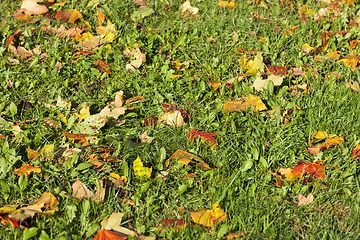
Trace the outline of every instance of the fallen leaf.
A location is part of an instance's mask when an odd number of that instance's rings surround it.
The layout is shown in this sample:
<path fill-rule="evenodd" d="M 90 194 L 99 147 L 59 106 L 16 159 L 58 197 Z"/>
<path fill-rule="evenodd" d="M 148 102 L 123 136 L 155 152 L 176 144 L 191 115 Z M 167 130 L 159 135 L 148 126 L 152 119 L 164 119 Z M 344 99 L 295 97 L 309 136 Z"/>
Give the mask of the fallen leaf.
<path fill-rule="evenodd" d="M 108 121 L 106 117 L 100 114 L 95 114 L 97 115 L 91 115 L 85 119 L 84 120 L 83 122 L 75 124 L 74 126 L 74 130 L 76 133 L 80 133 L 90 135 L 95 135 L 99 133 L 99 129 L 103 127 L 106 123 Z"/>
<path fill-rule="evenodd" d="M 92 136 L 81 134 L 74 134 L 66 132 L 65 132 L 60 136 L 66 136 L 69 140 L 73 140 L 76 143 L 80 143 L 84 146 L 89 146 L 91 142 L 92 145 L 98 137 Z"/>
<path fill-rule="evenodd" d="M 191 217 L 194 223 L 200 224 L 204 226 L 211 227 L 216 223 L 226 221 L 227 217 L 225 213 L 220 207 L 218 203 L 214 203 L 211 210 L 208 210 L 204 208 L 202 208 L 197 211 L 189 211 Z"/>
<path fill-rule="evenodd" d="M 359 159 L 360 157 L 360 144 L 358 144 L 352 151 L 352 153 L 351 157 L 353 157 L 355 159 Z"/>
<path fill-rule="evenodd" d="M 18 174 L 16 175 L 21 176 L 22 174 L 23 173 L 27 178 L 28 176 L 31 172 L 41 173 L 39 172 L 41 172 L 41 168 L 37 167 L 34 167 L 28 164 L 26 164 L 19 168 L 15 170 L 14 169 L 14 174 Z"/>
<path fill-rule="evenodd" d="M 191 162 L 193 161 L 195 162 L 197 167 L 203 170 L 211 170 L 211 167 L 206 163 L 199 157 L 195 155 L 179 149 L 168 159 L 166 160 L 165 165 L 167 168 L 169 164 L 171 159 L 173 159 L 185 165 L 187 165 Z"/>
<path fill-rule="evenodd" d="M 41 203 L 41 204 L 26 206 L 28 207 L 23 207 L 9 214 L 9 217 L 17 222 L 19 222 L 23 221 L 28 218 L 33 217 L 36 213 L 40 213 L 43 211 L 40 209 L 44 207 L 44 203 Z"/>
<path fill-rule="evenodd" d="M 45 5 L 41 5 L 37 4 L 40 0 L 24 0 L 20 8 L 21 9 L 25 10 L 25 15 L 40 15 L 48 12 L 49 11 L 47 7 Z"/>
<path fill-rule="evenodd" d="M 112 231 L 109 230 L 99 229 L 97 233 L 94 238 L 94 240 L 125 240 L 129 238 L 129 236 L 124 234 L 119 233 Z"/>
<path fill-rule="evenodd" d="M 192 15 L 196 15 L 199 9 L 195 7 L 192 7 L 190 3 L 190 1 L 187 1 L 185 2 L 180 5 L 180 11 L 181 9 L 182 13 L 185 13 L 187 11 Z"/>
<path fill-rule="evenodd" d="M 297 205 L 298 206 L 306 205 L 312 203 L 314 201 L 314 197 L 312 193 L 309 193 L 308 197 L 306 197 L 299 193 Z"/>
<path fill-rule="evenodd" d="M 274 75 L 270 75 L 267 79 L 263 80 L 261 77 L 257 77 L 254 82 L 252 86 L 253 87 L 258 91 L 262 91 L 267 88 L 268 83 L 271 81 L 274 85 L 275 86 L 279 86 L 281 85 L 283 81 L 283 77 L 278 76 Z"/>
<path fill-rule="evenodd" d="M 357 92 L 360 92 L 360 86 L 358 82 L 356 81 L 353 81 L 345 83 L 345 86 L 352 89 L 353 90 Z"/>
<path fill-rule="evenodd" d="M 116 119 L 121 115 L 124 115 L 127 109 L 128 108 L 120 107 L 111 109 L 110 107 L 106 106 L 105 108 L 101 110 L 99 114 L 100 114 L 101 117 L 108 117 Z"/>
<path fill-rule="evenodd" d="M 340 137 L 334 134 L 330 135 L 328 133 L 320 131 L 319 131 L 315 133 L 310 137 L 309 145 L 310 145 L 315 141 L 320 141 L 325 139 L 325 144 L 320 144 L 313 146 L 309 146 L 307 149 L 308 152 L 315 155 L 321 152 L 319 151 L 324 148 L 327 148 L 334 145 L 338 145 L 342 144 L 344 140 Z"/>
<path fill-rule="evenodd" d="M 159 122 L 161 122 L 169 126 L 177 127 L 181 127 L 185 125 L 185 124 L 184 120 L 180 111 L 175 111 L 173 112 L 167 112 L 162 115 L 159 120 Z"/>
<path fill-rule="evenodd" d="M 290 181 L 295 178 L 302 178 L 303 175 L 308 174 L 323 181 L 325 180 L 325 167 L 317 163 L 313 162 L 299 162 L 298 164 L 291 169 L 287 168 L 287 169 L 282 168 L 278 170 L 280 173 L 285 176 L 285 181 Z"/>
<path fill-rule="evenodd" d="M 120 91 L 116 93 L 115 96 L 115 101 L 113 102 L 110 103 L 117 108 L 122 107 L 123 103 L 123 91 Z"/>
<path fill-rule="evenodd" d="M 134 97 L 127 99 L 125 103 L 126 105 L 133 104 L 141 102 L 144 102 L 145 101 L 145 97 L 141 96 L 137 96 L 135 97 Z"/>
<path fill-rule="evenodd" d="M 138 235 L 134 232 L 126 228 L 120 226 L 124 213 L 117 212 L 113 212 L 109 217 L 110 218 L 104 218 L 101 223 L 101 229 L 108 230 L 113 230 L 122 234 L 124 234 L 128 237 L 130 236 L 134 236 Z"/>
<path fill-rule="evenodd" d="M 220 8 L 224 8 L 224 7 L 228 9 L 232 9 L 235 8 L 235 1 L 233 0 L 229 2 L 227 1 L 222 1 L 218 3 L 218 7 Z"/>
<path fill-rule="evenodd" d="M 59 203 L 55 196 L 52 194 L 48 192 L 44 192 L 40 198 L 33 204 L 36 205 L 43 205 L 45 207 L 49 207 L 51 209 L 55 209 L 58 204 L 59 206 Z"/>
<path fill-rule="evenodd" d="M 148 168 L 143 166 L 143 164 L 139 157 L 137 157 L 137 158 L 133 163 L 133 168 L 135 172 L 135 175 L 140 176 L 144 176 L 148 178 L 152 177 L 151 176 L 152 171 L 152 167 Z"/>
<path fill-rule="evenodd" d="M 148 136 L 147 131 L 144 132 L 144 133 L 139 136 L 139 137 L 141 141 L 141 142 L 148 143 L 150 144 L 155 138 L 156 137 L 152 137 Z"/>
<path fill-rule="evenodd" d="M 216 133 L 210 133 L 202 131 L 198 131 L 198 130 L 193 129 L 189 132 L 188 137 L 192 142 L 195 138 L 200 137 L 202 141 L 203 142 L 207 143 L 210 147 L 211 150 L 217 147 L 219 145 L 214 137 L 219 135 Z"/>
<path fill-rule="evenodd" d="M 79 11 L 75 10 L 71 10 L 67 11 L 56 11 L 55 19 L 58 20 L 63 19 L 61 20 L 68 21 L 73 24 L 75 24 L 75 21 L 80 18 L 82 18 L 82 14 Z"/>
<path fill-rule="evenodd" d="M 64 144 L 66 145 L 61 146 L 57 151 L 54 156 L 55 161 L 56 160 L 60 159 L 64 161 L 70 158 L 76 153 L 79 153 L 83 150 L 76 148 L 69 148 L 69 144 Z M 29 155 L 29 152 L 28 153 Z"/>
<path fill-rule="evenodd" d="M 236 111 L 245 111 L 250 109 L 256 112 L 268 109 L 262 101 L 260 97 L 249 94 L 246 98 L 240 98 L 239 100 L 226 102 L 223 107 L 222 111 L 225 113 L 228 113 Z"/>
<path fill-rule="evenodd" d="M 89 190 L 85 184 L 80 181 L 78 177 L 77 178 L 77 179 L 72 186 L 73 194 L 71 195 L 80 199 L 84 198 L 89 199 L 93 198 L 94 196 L 94 194 Z"/>

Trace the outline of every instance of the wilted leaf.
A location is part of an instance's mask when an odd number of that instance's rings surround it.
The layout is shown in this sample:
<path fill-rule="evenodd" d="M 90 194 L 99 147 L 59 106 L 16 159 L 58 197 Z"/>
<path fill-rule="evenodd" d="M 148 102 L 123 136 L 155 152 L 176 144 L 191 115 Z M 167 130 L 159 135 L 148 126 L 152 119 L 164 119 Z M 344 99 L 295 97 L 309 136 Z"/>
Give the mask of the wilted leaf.
<path fill-rule="evenodd" d="M 93 36 L 95 37 L 88 38 L 83 41 L 82 41 L 77 45 L 80 47 L 82 47 L 90 50 L 94 50 L 98 49 L 101 45 L 108 42 L 108 40 L 104 39 L 100 36 Z"/>
<path fill-rule="evenodd" d="M 228 113 L 236 111 L 245 111 L 251 109 L 256 112 L 268 109 L 262 101 L 260 97 L 249 94 L 246 98 L 240 98 L 239 100 L 226 102 L 223 107 L 223 111 L 224 113 Z"/>
<path fill-rule="evenodd" d="M 353 54 L 350 54 L 344 57 L 340 57 L 342 58 L 336 62 L 338 62 L 343 63 L 346 67 L 351 68 L 352 71 L 354 72 L 360 60 L 357 56 Z"/>
<path fill-rule="evenodd" d="M 194 161 L 195 162 L 197 167 L 203 170 L 211 170 L 210 166 L 206 163 L 199 157 L 195 155 L 179 149 L 168 159 L 166 160 L 165 165 L 167 168 L 169 164 L 171 159 L 173 159 L 185 165 L 187 165 L 192 161 Z"/>
<path fill-rule="evenodd" d="M 312 55 L 315 55 L 326 50 L 328 48 L 329 44 L 330 37 L 328 33 L 324 32 L 322 35 L 321 40 L 322 38 L 321 42 L 320 46 L 319 46 L 315 48 L 312 47 L 308 44 L 304 44 L 302 47 L 303 51 Z"/>
<path fill-rule="evenodd" d="M 22 174 L 23 173 L 27 178 L 28 176 L 31 172 L 41 173 L 39 172 L 41 172 L 41 168 L 37 167 L 34 167 L 28 164 L 26 164 L 19 168 L 14 171 L 14 174 L 18 174 L 16 175 L 21 176 Z"/>
<path fill-rule="evenodd" d="M 110 103 L 117 108 L 122 107 L 123 103 L 123 91 L 120 91 L 116 93 L 115 96 L 115 101 L 113 102 Z"/>
<path fill-rule="evenodd" d="M 288 67 L 283 67 L 271 66 L 267 66 L 268 71 L 273 75 L 284 75 L 288 73 L 287 68 Z"/>
<path fill-rule="evenodd" d="M 143 164 L 139 157 L 137 157 L 137 158 L 133 163 L 133 168 L 135 172 L 135 175 L 140 176 L 144 176 L 148 178 L 150 178 L 152 171 L 152 167 L 148 168 L 143 166 Z"/>
<path fill-rule="evenodd" d="M 125 103 L 126 105 L 133 104 L 145 101 L 145 97 L 141 96 L 137 96 L 135 97 L 134 97 L 127 99 Z"/>
<path fill-rule="evenodd" d="M 297 206 L 306 205 L 312 203 L 314 201 L 314 197 L 312 193 L 309 193 L 308 197 L 306 197 L 299 193 L 298 199 Z"/>
<path fill-rule="evenodd" d="M 309 145 L 310 145 L 315 141 L 320 141 L 325 139 L 325 144 L 319 144 L 314 146 L 309 146 L 307 149 L 308 152 L 315 155 L 321 152 L 319 151 L 324 148 L 327 148 L 334 145 L 338 145 L 342 144 L 344 140 L 336 135 L 332 134 L 333 135 L 330 135 L 325 132 L 324 132 L 319 131 L 315 133 L 309 138 L 311 139 L 309 143 Z"/>
<path fill-rule="evenodd" d="M 255 80 L 252 86 L 253 87 L 258 91 L 263 91 L 267 86 L 270 80 L 274 85 L 275 86 L 279 86 L 281 85 L 283 81 L 283 77 L 278 76 L 274 75 L 272 75 L 267 78 L 268 79 L 263 80 L 262 78 L 258 77 Z"/>
<path fill-rule="evenodd" d="M 121 107 L 116 108 L 112 109 L 107 106 L 105 108 L 101 110 L 99 114 L 100 114 L 101 117 L 108 117 L 116 119 L 118 119 L 119 116 L 125 114 L 125 112 L 127 108 Z"/>
<path fill-rule="evenodd" d="M 54 156 L 54 159 L 57 159 L 66 160 L 70 158 L 76 153 L 80 153 L 81 151 L 81 149 L 75 148 L 69 148 L 69 144 L 64 144 L 66 145 L 61 146 L 57 151 Z"/>
<path fill-rule="evenodd" d="M 123 50 L 123 55 L 128 59 L 130 59 L 132 55 L 135 59 L 136 60 L 131 61 L 130 64 L 132 66 L 137 69 L 142 65 L 142 63 L 146 61 L 146 54 L 141 52 L 138 46 L 136 45 L 135 44 L 135 48 L 131 50 L 126 47 L 124 51 Z"/>
<path fill-rule="evenodd" d="M 170 126 L 181 127 L 185 125 L 185 124 L 184 120 L 180 111 L 176 111 L 172 112 L 167 112 L 162 115 L 159 120 L 161 122 L 165 124 Z"/>
<path fill-rule="evenodd" d="M 98 137 L 92 136 L 81 134 L 74 134 L 66 132 L 65 132 L 60 136 L 66 136 L 69 140 L 73 140 L 76 143 L 80 143 L 84 146 L 89 146 L 90 143 L 94 143 L 96 138 Z"/>

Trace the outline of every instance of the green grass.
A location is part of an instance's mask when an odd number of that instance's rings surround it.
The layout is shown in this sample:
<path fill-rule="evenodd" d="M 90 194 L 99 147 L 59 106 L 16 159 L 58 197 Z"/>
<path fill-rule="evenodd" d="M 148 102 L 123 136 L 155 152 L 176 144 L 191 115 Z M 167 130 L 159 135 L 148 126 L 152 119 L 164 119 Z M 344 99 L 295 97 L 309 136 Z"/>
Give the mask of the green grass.
<path fill-rule="evenodd" d="M 343 56 L 357 53 L 360 47 L 350 50 L 350 40 L 360 39 L 358 28 L 348 29 L 347 22 L 356 16 L 360 6 L 340 4 L 342 15 L 332 22 L 316 22 L 310 15 L 308 22 L 301 21 L 297 10 L 304 4 L 317 11 L 322 7 L 311 1 L 290 1 L 287 8 L 282 8 L 277 1 L 265 1 L 269 11 L 252 1 L 237 1 L 235 9 L 218 9 L 216 0 L 191 1 L 192 6 L 199 7 L 198 18 L 184 17 L 179 9 L 182 1 L 151 1 L 150 6 L 155 12 L 139 21 L 142 26 L 131 20 L 131 15 L 139 8 L 131 1 L 113 0 L 100 2 L 96 8 L 86 7 L 89 2 L 71 0 L 57 10 L 80 10 L 84 18 L 75 22 L 76 27 L 88 21 L 95 36 L 96 18 L 98 11 L 105 13 L 105 20 L 116 24 L 117 34 L 109 52 L 102 44 L 91 56 L 83 55 L 73 62 L 77 41 L 44 33 L 42 27 L 43 16 L 36 22 L 16 21 L 12 13 L 21 6 L 21 1 L 4 1 L 0 7 L 0 117 L 10 123 L 19 124 L 24 131 L 14 137 L 9 126 L 0 125 L 0 144 L 0 206 L 7 204 L 31 205 L 45 192 L 51 192 L 59 201 L 58 210 L 53 215 L 43 216 L 36 215 L 26 221 L 26 227 L 39 229 L 33 239 L 93 239 L 103 219 L 115 212 L 124 212 L 122 226 L 148 236 L 170 239 L 218 239 L 230 233 L 248 232 L 246 239 L 358 239 L 360 234 L 359 214 L 360 202 L 359 163 L 351 157 L 352 150 L 360 141 L 360 94 L 346 87 L 345 83 L 359 78 L 359 69 L 353 71 L 337 61 L 316 62 L 312 56 L 301 51 L 301 46 L 307 43 L 314 47 L 320 46 L 322 32 L 350 31 L 346 35 L 336 34 L 330 36 L 329 47 L 318 55 L 323 56 L 337 50 Z M 107 125 L 100 129 L 95 147 L 105 146 L 117 148 L 112 155 L 123 161 L 115 163 L 108 162 L 106 171 L 96 171 L 94 167 L 77 168 L 90 154 L 88 150 L 62 136 L 63 130 L 72 131 L 61 120 L 60 114 L 64 111 L 49 109 L 48 104 L 56 103 L 58 96 L 72 104 L 71 114 L 79 112 L 81 104 L 86 102 L 92 114 L 99 113 L 121 89 L 125 100 L 137 96 L 145 96 L 145 102 L 133 104 L 137 107 L 118 118 L 127 122 L 119 127 Z M 251 87 L 256 76 L 248 76 L 228 89 L 224 83 L 218 91 L 208 85 L 209 81 L 225 81 L 245 72 L 238 61 L 242 54 L 235 53 L 238 48 L 263 51 L 264 64 L 275 66 L 302 67 L 308 76 L 292 78 L 290 74 L 286 75 L 282 86 L 258 92 Z M 135 206 L 129 206 L 119 201 L 116 190 L 109 189 L 102 203 L 98 204 L 93 201 L 72 199 L 63 195 L 62 190 L 72 195 L 72 186 L 77 177 L 95 193 L 97 179 L 108 177 L 111 172 L 127 176 L 126 189 Z M 193 211 L 203 208 L 210 209 L 213 203 L 219 203 L 229 220 L 216 224 L 212 229 L 198 225 L 178 230 L 155 231 L 162 219 L 177 219 L 192 220 L 188 214 L 177 210 L 181 207 Z M 313 162 L 319 160 L 327 167 L 325 180 L 305 184 L 299 179 L 279 187 L 274 186 L 275 178 L 269 173 L 280 168 L 292 168 L 299 160 Z M 298 107 L 287 124 L 280 124 L 280 119 L 249 111 L 226 114 L 221 111 L 224 102 L 244 97 L 249 94 L 260 96 L 269 109 Z M 182 128 L 170 127 L 160 123 L 155 126 L 144 127 L 144 118 L 162 116 L 162 103 L 175 103 L 178 108 L 187 109 L 191 115 Z M 26 149 L 40 150 L 47 144 L 53 144 L 56 150 L 68 142 L 71 147 L 84 148 L 81 153 L 64 162 L 48 159 L 29 161 Z M 314 156 L 305 151 L 311 135 L 318 130 L 343 137 L 344 143 L 321 151 L 320 155 Z M 166 168 L 165 162 L 178 148 L 199 156 L 214 169 L 207 172 L 194 167 L 172 163 Z M 29 50 L 41 44 L 41 52 L 49 54 L 44 58 L 37 56 L 25 60 L 10 53 L 6 47 L 9 37 L 22 28 L 19 44 Z M 121 51 L 135 44 L 146 54 L 146 60 L 138 70 L 129 75 L 125 68 L 127 62 Z M 189 128 L 218 134 L 218 146 L 212 150 L 200 141 L 190 141 L 187 136 Z M 1 239 L 27 239 L 31 231 L 0 224 Z M 145 166 L 154 168 L 151 179 L 136 176 L 132 167 L 138 155 Z M 28 163 L 42 168 L 42 173 L 32 173 L 27 177 L 14 175 L 14 170 Z M 310 89 L 308 93 L 297 96 L 290 94 L 289 86 L 307 82 Z M 299 193 L 306 196 L 311 192 L 314 196 L 314 202 L 305 206 L 295 206 Z M 156 139 L 150 144 L 137 144 L 137 138 L 145 131 Z M 96 69 L 96 60 L 102 60 L 111 65 L 109 75 Z M 170 63 L 175 60 L 189 63 L 184 71 L 177 70 Z M 62 127 L 54 130 L 45 126 L 44 119 L 53 119 Z M 53 27 L 63 24 L 69 28 L 74 26 L 70 23 L 51 18 L 49 24 Z M 32 108 L 17 106 L 15 114 L 12 103 L 31 102 Z M 283 31 L 298 24 L 293 35 L 283 35 Z M 161 170 L 169 172 L 166 180 L 156 177 Z M 326 76 L 336 71 L 342 73 L 341 79 Z M 60 71 L 52 70 L 58 60 L 64 66 Z M 16 65 L 9 65 L 8 57 L 21 61 Z M 250 12 L 261 14 L 267 21 L 255 18 Z M 171 74 L 184 74 L 182 78 L 170 79 Z M 245 163 L 252 161 L 251 168 L 244 170 Z M 195 178 L 186 178 L 188 173 L 196 174 Z M 14 82 L 12 87 L 7 87 L 7 81 Z M 255 55 L 247 54 L 248 59 L 253 59 Z M 208 38 L 217 39 L 213 44 Z"/>

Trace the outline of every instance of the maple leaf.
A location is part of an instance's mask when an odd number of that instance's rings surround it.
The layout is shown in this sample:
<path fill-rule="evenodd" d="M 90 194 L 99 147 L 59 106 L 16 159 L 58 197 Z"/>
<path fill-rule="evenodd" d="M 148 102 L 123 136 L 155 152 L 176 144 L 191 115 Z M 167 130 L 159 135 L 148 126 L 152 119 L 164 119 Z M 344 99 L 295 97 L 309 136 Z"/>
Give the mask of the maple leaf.
<path fill-rule="evenodd" d="M 279 171 L 281 174 L 285 176 L 285 180 L 287 181 L 291 181 L 295 178 L 302 178 L 303 175 L 308 174 L 314 177 L 323 180 L 321 181 L 325 180 L 325 167 L 317 163 L 313 162 L 307 162 L 299 161 L 299 163 L 291 169 L 292 168 L 280 168 Z"/>
<path fill-rule="evenodd" d="M 191 162 L 193 161 L 196 162 L 196 166 L 201 169 L 204 170 L 211 170 L 211 167 L 206 163 L 199 157 L 195 155 L 179 149 L 168 159 L 166 160 L 165 165 L 167 168 L 169 164 L 171 159 L 173 159 L 185 165 L 187 165 Z"/>
<path fill-rule="evenodd" d="M 113 231 L 101 229 L 99 229 L 97 234 L 95 235 L 94 240 L 125 240 L 129 238 L 129 236 L 124 234 L 118 233 Z"/>

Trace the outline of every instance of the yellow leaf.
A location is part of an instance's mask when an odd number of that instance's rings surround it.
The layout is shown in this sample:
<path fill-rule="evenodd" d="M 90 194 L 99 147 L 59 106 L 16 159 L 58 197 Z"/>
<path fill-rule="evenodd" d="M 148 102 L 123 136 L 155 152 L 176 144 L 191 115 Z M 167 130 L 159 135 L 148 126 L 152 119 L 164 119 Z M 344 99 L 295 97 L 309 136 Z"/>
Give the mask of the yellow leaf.
<path fill-rule="evenodd" d="M 79 122 L 80 122 L 90 116 L 90 114 L 89 107 L 85 104 L 80 111 Z"/>
<path fill-rule="evenodd" d="M 262 101 L 260 97 L 249 94 L 246 98 L 240 98 L 239 100 L 226 102 L 223 107 L 223 112 L 229 113 L 235 111 L 244 111 L 250 109 L 251 109 L 256 112 L 268 109 Z"/>
<path fill-rule="evenodd" d="M 152 167 L 148 168 L 143 166 L 143 164 L 139 157 L 137 157 L 133 164 L 133 168 L 135 172 L 135 175 L 140 176 L 144 176 L 148 178 L 150 178 L 152 171 Z"/>
<path fill-rule="evenodd" d="M 218 203 L 214 203 L 211 210 L 207 210 L 204 208 L 200 209 L 197 211 L 190 211 L 190 213 L 192 220 L 196 223 L 209 227 L 211 227 L 218 222 L 226 221 L 227 217 L 225 213 L 220 207 Z"/>

